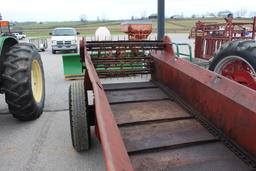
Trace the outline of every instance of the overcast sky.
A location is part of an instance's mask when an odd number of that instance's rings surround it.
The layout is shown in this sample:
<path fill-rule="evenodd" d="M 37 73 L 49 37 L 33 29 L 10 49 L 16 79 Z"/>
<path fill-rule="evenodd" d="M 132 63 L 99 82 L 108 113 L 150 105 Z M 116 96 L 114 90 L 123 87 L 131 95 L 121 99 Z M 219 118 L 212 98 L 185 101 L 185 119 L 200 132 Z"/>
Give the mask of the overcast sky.
<path fill-rule="evenodd" d="M 97 17 L 107 19 L 128 19 L 132 16 L 139 17 L 143 15 L 149 15 L 157 12 L 157 0 L 42 0 L 38 1 L 34 0 L 1 0 L 0 7 L 0 13 L 2 14 L 3 20 L 16 21 L 64 21 L 79 20 L 81 15 L 86 15 L 88 20 L 96 20 Z M 165 0 L 166 4 L 165 8 L 167 17 L 177 14 L 182 14 L 185 16 L 190 16 L 193 14 L 203 14 L 207 12 L 217 12 L 223 10 L 229 10 L 233 12 L 241 10 L 247 10 L 249 14 L 252 11 L 256 11 L 256 0 L 244 0 L 240 1 L 230 0 Z"/>

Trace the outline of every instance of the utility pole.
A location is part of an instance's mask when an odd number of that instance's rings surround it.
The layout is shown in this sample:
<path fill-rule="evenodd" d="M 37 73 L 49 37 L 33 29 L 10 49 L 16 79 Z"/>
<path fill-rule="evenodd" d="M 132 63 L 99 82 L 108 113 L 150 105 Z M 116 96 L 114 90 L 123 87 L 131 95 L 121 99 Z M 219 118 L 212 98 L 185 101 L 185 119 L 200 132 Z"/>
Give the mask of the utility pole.
<path fill-rule="evenodd" d="M 157 39 L 160 40 L 162 39 L 165 34 L 165 0 L 158 0 L 158 16 L 157 14 L 158 18 L 158 28 Z"/>

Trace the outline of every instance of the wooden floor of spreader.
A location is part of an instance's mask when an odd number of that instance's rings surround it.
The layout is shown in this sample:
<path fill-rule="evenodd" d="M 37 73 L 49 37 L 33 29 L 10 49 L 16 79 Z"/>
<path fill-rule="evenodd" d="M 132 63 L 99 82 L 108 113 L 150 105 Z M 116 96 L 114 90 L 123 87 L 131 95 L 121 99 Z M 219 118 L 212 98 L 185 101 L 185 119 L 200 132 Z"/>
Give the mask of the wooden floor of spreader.
<path fill-rule="evenodd" d="M 167 170 L 178 171 L 204 171 L 208 170 L 217 171 L 235 171 L 250 170 L 250 168 L 234 154 L 205 128 L 190 114 L 186 111 L 165 92 L 151 82 L 142 82 L 138 83 L 105 84 L 104 87 L 110 104 L 131 161 L 135 170 L 140 171 L 146 171 L 150 170 L 155 171 L 159 170 L 163 171 Z"/>

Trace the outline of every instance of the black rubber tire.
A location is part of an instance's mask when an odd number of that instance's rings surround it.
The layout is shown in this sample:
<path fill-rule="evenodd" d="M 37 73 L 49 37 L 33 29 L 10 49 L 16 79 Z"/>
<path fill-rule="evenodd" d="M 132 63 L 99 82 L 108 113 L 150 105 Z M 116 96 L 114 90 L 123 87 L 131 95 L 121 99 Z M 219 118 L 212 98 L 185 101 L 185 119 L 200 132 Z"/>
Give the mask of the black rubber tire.
<path fill-rule="evenodd" d="M 45 96 L 45 82 L 44 75 L 43 64 L 41 60 L 40 54 L 30 46 L 23 44 L 17 44 L 10 48 L 10 51 L 6 55 L 6 59 L 4 63 L 4 71 L 2 75 L 3 81 L 3 89 L 5 94 L 5 98 L 8 105 L 9 110 L 13 115 L 16 118 L 23 121 L 33 120 L 38 118 L 42 114 L 44 106 Z M 31 82 L 31 78 L 32 60 L 36 60 L 38 62 L 41 69 L 42 81 L 42 95 L 40 101 L 36 102 L 33 94 Z"/>
<path fill-rule="evenodd" d="M 214 55 L 214 57 L 212 61 L 209 66 L 209 70 L 214 71 L 215 71 L 215 68 L 221 60 L 230 56 L 237 56 L 242 58 L 250 64 L 254 69 L 255 72 L 256 70 L 256 42 L 253 40 L 238 40 L 227 43 L 225 43 Z"/>
<path fill-rule="evenodd" d="M 76 49 L 75 48 L 74 53 L 78 53 L 78 49 Z"/>
<path fill-rule="evenodd" d="M 54 50 L 52 50 L 52 54 L 56 54 L 56 51 Z"/>
<path fill-rule="evenodd" d="M 35 45 L 31 43 L 22 42 L 18 44 L 21 46 L 27 46 L 34 50 L 35 51 L 37 51 L 37 49 Z"/>
<path fill-rule="evenodd" d="M 83 81 L 75 81 L 71 83 L 69 90 L 69 107 L 70 121 L 71 137 L 73 146 L 76 151 L 80 152 L 84 151 L 89 150 L 90 146 L 91 136 L 90 130 L 89 119 L 87 114 L 86 105 L 85 93 L 83 83 L 84 85 Z"/>

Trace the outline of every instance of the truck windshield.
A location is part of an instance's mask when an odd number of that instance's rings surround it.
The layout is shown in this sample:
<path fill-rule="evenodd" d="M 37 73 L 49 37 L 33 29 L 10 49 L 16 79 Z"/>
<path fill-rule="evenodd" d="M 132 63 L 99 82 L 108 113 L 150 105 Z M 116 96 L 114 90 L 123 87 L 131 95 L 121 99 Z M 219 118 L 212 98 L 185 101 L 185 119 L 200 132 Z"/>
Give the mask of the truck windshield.
<path fill-rule="evenodd" d="M 76 35 L 76 31 L 73 29 L 57 29 L 53 30 L 53 31 L 52 35 L 55 36 L 75 36 Z"/>

